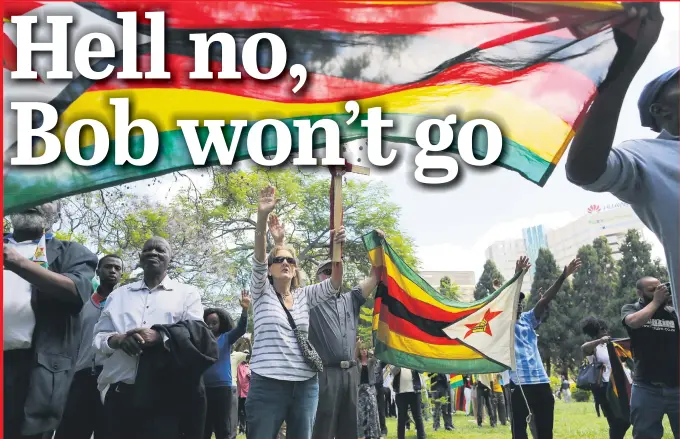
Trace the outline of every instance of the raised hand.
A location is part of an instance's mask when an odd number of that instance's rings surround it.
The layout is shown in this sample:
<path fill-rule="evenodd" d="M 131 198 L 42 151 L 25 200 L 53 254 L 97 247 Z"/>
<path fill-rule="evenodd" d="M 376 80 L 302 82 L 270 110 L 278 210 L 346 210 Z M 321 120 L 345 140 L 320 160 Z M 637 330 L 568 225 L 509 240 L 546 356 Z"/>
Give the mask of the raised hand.
<path fill-rule="evenodd" d="M 635 45 L 630 55 L 629 62 L 635 67 L 640 67 L 657 41 L 663 24 L 664 18 L 661 12 L 659 2 L 643 3 L 624 3 L 623 6 L 627 10 L 629 17 L 636 17 L 640 19 L 640 26 L 635 41 Z"/>
<path fill-rule="evenodd" d="M 582 264 L 580 259 L 579 258 L 575 258 L 566 266 L 565 267 L 563 273 L 565 277 L 569 277 L 570 276 L 574 273 L 580 268 Z"/>
<path fill-rule="evenodd" d="M 670 292 L 665 284 L 660 284 L 655 290 L 653 300 L 657 302 L 657 304 L 664 305 L 667 303 L 670 298 Z"/>
<path fill-rule="evenodd" d="M 517 260 L 516 265 L 516 273 L 521 272 L 519 271 L 527 270 L 531 267 L 531 263 L 529 262 L 529 258 L 526 256 L 522 256 Z"/>
<path fill-rule="evenodd" d="M 241 293 L 240 305 L 244 310 L 248 310 L 251 304 L 251 299 L 249 295 L 248 294 L 247 290 L 243 289 Z"/>
<path fill-rule="evenodd" d="M 258 207 L 258 213 L 262 214 L 267 215 L 272 212 L 276 205 L 277 201 L 275 197 L 276 191 L 274 187 L 269 186 L 261 191 Z"/>
<path fill-rule="evenodd" d="M 285 230 L 282 223 L 278 219 L 277 215 L 270 215 L 268 222 L 268 227 L 273 239 L 276 244 L 282 244 L 285 239 Z"/>
<path fill-rule="evenodd" d="M 22 259 L 26 259 L 13 247 L 7 246 L 3 246 L 3 260 L 4 268 L 10 270 L 19 265 Z"/>
<path fill-rule="evenodd" d="M 345 244 L 344 243 L 346 238 L 344 226 L 340 226 L 336 234 L 334 230 L 331 231 L 331 234 L 334 244 L 339 245 Z"/>

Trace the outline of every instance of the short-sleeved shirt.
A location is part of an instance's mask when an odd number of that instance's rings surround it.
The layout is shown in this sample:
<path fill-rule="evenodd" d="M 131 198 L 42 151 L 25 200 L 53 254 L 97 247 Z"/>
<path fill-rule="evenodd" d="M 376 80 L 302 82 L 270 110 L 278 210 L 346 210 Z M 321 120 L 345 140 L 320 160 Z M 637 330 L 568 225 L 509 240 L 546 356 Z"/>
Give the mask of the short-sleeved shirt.
<path fill-rule="evenodd" d="M 350 291 L 334 297 L 318 306 L 310 311 L 310 321 L 309 340 L 325 364 L 337 364 L 343 361 L 349 361 L 356 358 L 356 345 L 357 329 L 360 309 L 366 300 L 359 285 Z"/>
<path fill-rule="evenodd" d="M 663 245 L 671 280 L 674 309 L 678 310 L 678 299 L 680 292 L 680 241 L 679 234 L 680 206 L 680 140 L 664 131 L 658 138 L 627 141 L 612 150 L 609 155 L 606 170 L 595 183 L 581 186 L 585 189 L 594 192 L 609 192 L 619 199 L 629 204 L 644 224 L 654 232 Z"/>
<path fill-rule="evenodd" d="M 550 383 L 549 379 L 545 371 L 538 348 L 537 341 L 537 336 L 535 329 L 540 323 L 533 310 L 521 314 L 516 323 L 515 328 L 515 348 L 516 370 L 510 371 L 510 378 L 513 383 L 522 385 L 529 384 L 541 384 Z"/>
<path fill-rule="evenodd" d="M 631 339 L 631 347 L 634 363 L 634 382 L 650 384 L 660 384 L 670 387 L 678 387 L 680 366 L 678 347 L 680 342 L 678 330 L 678 318 L 674 309 L 668 306 L 658 309 L 646 324 L 640 328 L 634 329 L 625 324 L 625 318 L 644 308 L 645 304 L 639 302 L 623 305 L 621 312 L 622 321 Z"/>
<path fill-rule="evenodd" d="M 589 356 L 588 359 L 591 363 L 600 363 L 604 365 L 604 370 L 602 376 L 602 382 L 609 382 L 611 374 L 611 364 L 606 344 L 598 344 L 594 350 L 593 355 Z"/>
<path fill-rule="evenodd" d="M 253 256 L 252 265 L 252 278 L 250 287 L 253 300 L 254 340 L 250 365 L 252 373 L 269 378 L 284 381 L 305 381 L 314 377 L 316 373 L 305 361 L 284 309 L 267 277 L 268 267 L 267 263 L 259 262 Z M 332 285 L 330 278 L 323 282 L 299 288 L 292 292 L 294 302 L 290 313 L 297 327 L 303 334 L 308 335 L 310 310 L 337 295 L 338 291 Z"/>

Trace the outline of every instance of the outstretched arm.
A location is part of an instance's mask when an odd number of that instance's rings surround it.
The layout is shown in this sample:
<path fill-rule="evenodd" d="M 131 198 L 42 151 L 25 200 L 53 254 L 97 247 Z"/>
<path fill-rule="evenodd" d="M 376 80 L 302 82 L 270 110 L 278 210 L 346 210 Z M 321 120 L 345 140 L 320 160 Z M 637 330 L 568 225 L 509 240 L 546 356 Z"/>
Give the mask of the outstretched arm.
<path fill-rule="evenodd" d="M 575 258 L 564 268 L 563 272 L 555 282 L 542 296 L 534 308 L 534 314 L 537 320 L 540 320 L 549 304 L 555 297 L 562 286 L 565 280 L 580 268 L 581 262 L 579 258 Z"/>
<path fill-rule="evenodd" d="M 606 80 L 589 110 L 586 119 L 574 138 L 569 150 L 566 165 L 567 178 L 574 184 L 585 185 L 594 183 L 606 171 L 609 154 L 612 148 L 620 111 L 627 91 L 633 79 L 659 37 L 663 20 L 658 3 L 631 4 L 625 5 L 631 18 L 638 16 L 642 19 L 637 39 L 633 39 L 618 29 L 614 31 L 618 48 L 618 52 L 612 64 L 612 73 L 616 75 L 611 81 Z"/>
<path fill-rule="evenodd" d="M 254 256 L 257 261 L 261 263 L 265 263 L 266 251 L 266 243 L 267 221 L 270 214 L 273 210 L 277 202 L 275 197 L 276 189 L 270 186 L 261 191 L 260 198 L 258 206 L 256 227 L 255 236 L 255 241 Z"/>

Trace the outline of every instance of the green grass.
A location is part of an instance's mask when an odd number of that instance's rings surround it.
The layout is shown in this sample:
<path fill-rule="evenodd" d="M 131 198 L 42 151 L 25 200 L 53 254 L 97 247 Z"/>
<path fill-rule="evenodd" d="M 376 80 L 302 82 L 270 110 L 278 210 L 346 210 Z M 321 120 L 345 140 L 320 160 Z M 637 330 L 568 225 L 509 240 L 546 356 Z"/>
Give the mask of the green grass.
<path fill-rule="evenodd" d="M 604 417 L 597 417 L 593 402 L 578 403 L 574 402 L 567 404 L 557 399 L 555 408 L 554 437 L 558 439 L 608 439 L 608 424 Z M 440 421 L 442 428 L 435 433 L 432 428 L 432 420 L 425 421 L 426 434 L 428 439 L 445 439 L 462 438 L 469 439 L 492 438 L 511 438 L 511 432 L 509 424 L 505 426 L 498 425 L 495 429 L 490 427 L 488 417 L 485 415 L 484 424 L 481 428 L 477 426 L 476 419 L 458 413 L 453 416 L 455 430 L 450 432 L 443 429 L 443 422 Z M 387 418 L 388 439 L 397 439 L 397 427 L 396 418 Z M 666 418 L 664 425 L 664 438 L 671 438 L 672 434 Z M 406 430 L 406 439 L 416 438 L 415 428 L 413 424 L 410 431 Z M 626 435 L 626 439 L 632 439 L 631 428 Z"/>

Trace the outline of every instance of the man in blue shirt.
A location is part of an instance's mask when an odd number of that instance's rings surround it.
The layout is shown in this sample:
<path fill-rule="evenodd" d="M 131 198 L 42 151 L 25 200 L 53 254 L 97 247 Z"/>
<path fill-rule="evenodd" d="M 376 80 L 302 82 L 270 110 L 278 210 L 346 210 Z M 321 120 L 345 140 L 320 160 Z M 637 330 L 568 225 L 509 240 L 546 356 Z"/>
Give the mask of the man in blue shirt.
<path fill-rule="evenodd" d="M 515 327 L 515 348 L 516 370 L 510 371 L 510 384 L 512 415 L 512 439 L 528 439 L 527 430 L 527 418 L 530 414 L 535 423 L 538 439 L 553 439 L 554 399 L 550 385 L 550 381 L 545 371 L 537 344 L 537 336 L 535 330 L 539 325 L 549 304 L 555 297 L 566 279 L 579 269 L 581 265 L 580 259 L 576 258 L 565 267 L 562 274 L 548 290 L 541 297 L 534 308 L 527 312 L 523 312 L 525 295 L 521 292 L 518 307 L 518 315 Z M 523 256 L 516 262 L 516 272 L 529 269 L 531 265 L 528 258 Z"/>
<path fill-rule="evenodd" d="M 567 178 L 573 183 L 591 192 L 608 192 L 630 205 L 640 219 L 658 238 L 663 245 L 672 286 L 671 290 L 674 308 L 678 309 L 678 300 L 680 293 L 680 194 L 680 132 L 679 111 L 680 104 L 679 67 L 669 70 L 652 81 L 643 89 L 638 102 L 641 125 L 659 134 L 657 138 L 629 140 L 612 149 L 619 117 L 619 112 L 630 85 L 658 38 L 663 22 L 658 1 L 654 3 L 624 5 L 632 15 L 641 17 L 637 38 L 633 39 L 618 29 L 614 29 L 618 50 L 609 73 L 570 147 L 566 165 Z"/>

